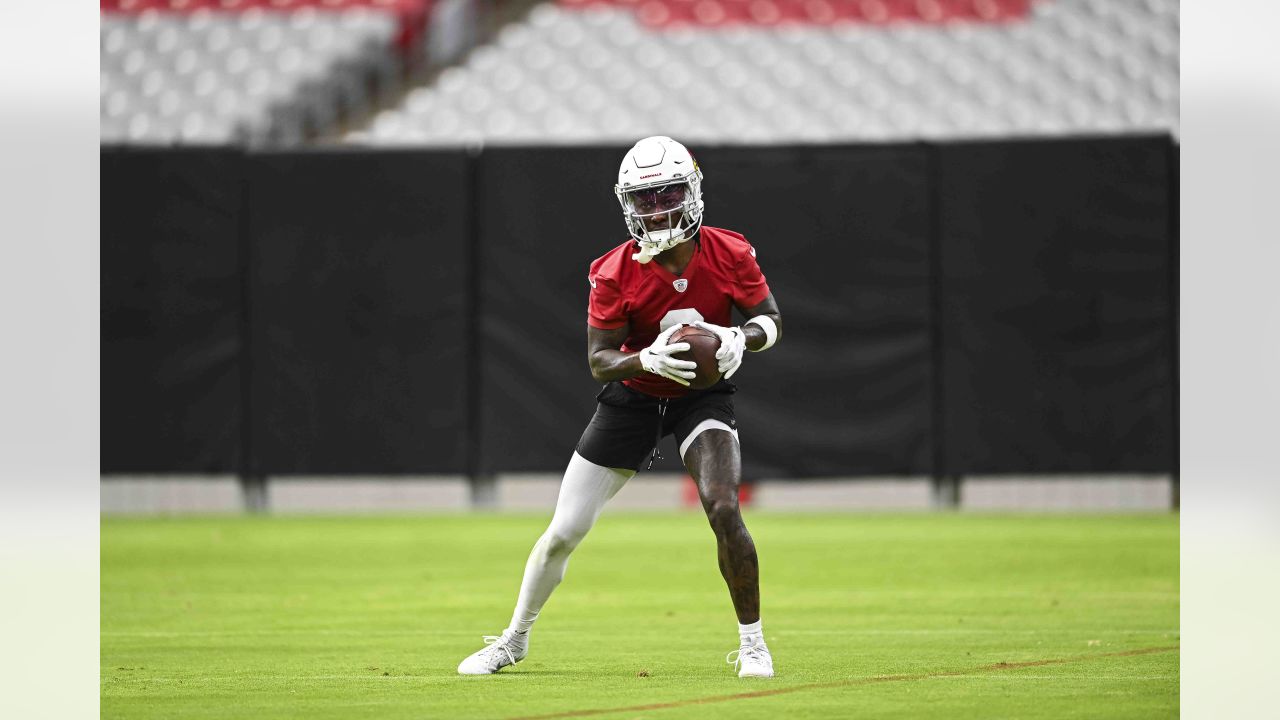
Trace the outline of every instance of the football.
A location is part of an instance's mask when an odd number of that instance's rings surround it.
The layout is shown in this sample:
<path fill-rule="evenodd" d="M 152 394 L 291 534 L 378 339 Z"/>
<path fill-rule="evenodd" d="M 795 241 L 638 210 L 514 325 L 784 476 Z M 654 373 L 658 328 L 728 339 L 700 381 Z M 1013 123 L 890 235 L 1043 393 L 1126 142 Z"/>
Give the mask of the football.
<path fill-rule="evenodd" d="M 717 383 L 721 378 L 715 355 L 720 346 L 719 338 L 713 332 L 691 325 L 686 325 L 671 335 L 668 344 L 687 341 L 691 349 L 671 356 L 677 359 L 694 361 L 697 365 L 696 376 L 689 384 L 690 389 L 706 389 Z"/>

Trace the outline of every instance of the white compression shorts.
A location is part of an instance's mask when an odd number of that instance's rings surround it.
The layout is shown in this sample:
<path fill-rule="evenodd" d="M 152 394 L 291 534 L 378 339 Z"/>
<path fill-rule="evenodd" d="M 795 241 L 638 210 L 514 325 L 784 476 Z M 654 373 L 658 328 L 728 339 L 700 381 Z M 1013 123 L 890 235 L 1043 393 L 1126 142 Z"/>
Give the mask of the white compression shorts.
<path fill-rule="evenodd" d="M 736 428 L 731 428 L 728 424 L 716 419 L 708 419 L 700 422 L 688 435 L 680 445 L 679 452 L 683 462 L 687 451 L 697 437 L 703 432 L 707 430 L 718 429 L 727 431 L 732 434 L 736 441 L 740 439 Z"/>

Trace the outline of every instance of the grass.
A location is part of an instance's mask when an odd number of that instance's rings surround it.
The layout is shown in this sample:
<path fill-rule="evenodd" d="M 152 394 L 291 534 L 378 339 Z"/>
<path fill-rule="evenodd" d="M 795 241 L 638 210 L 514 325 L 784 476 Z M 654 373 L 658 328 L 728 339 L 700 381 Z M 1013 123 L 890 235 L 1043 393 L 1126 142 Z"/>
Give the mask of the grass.
<path fill-rule="evenodd" d="M 1136 718 L 1177 716 L 1179 679 L 1178 517 L 1172 516 L 795 515 L 752 513 L 747 518 L 761 555 L 763 620 L 779 677 L 740 681 L 723 661 L 737 643 L 735 620 L 715 563 L 713 537 L 699 514 L 606 514 L 573 557 L 566 578 L 533 631 L 529 659 L 493 677 L 459 677 L 455 665 L 508 622 L 524 562 L 547 516 L 483 516 L 106 519 L 102 520 L 101 713 L 108 718 L 508 718 L 596 709 L 624 709 L 602 717 L 867 718 Z M 782 692 L 710 702 L 689 703 L 762 690 Z"/>

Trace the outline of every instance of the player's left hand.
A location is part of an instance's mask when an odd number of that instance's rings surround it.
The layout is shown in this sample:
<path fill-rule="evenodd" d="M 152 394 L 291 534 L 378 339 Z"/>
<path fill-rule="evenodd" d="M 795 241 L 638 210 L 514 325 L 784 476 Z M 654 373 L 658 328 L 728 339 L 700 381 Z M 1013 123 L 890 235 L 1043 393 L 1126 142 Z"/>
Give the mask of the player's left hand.
<path fill-rule="evenodd" d="M 746 339 L 745 332 L 739 327 L 728 328 L 698 320 L 694 325 L 716 334 L 720 341 L 720 346 L 716 354 L 719 370 L 726 379 L 730 378 L 740 366 L 746 349 Z"/>

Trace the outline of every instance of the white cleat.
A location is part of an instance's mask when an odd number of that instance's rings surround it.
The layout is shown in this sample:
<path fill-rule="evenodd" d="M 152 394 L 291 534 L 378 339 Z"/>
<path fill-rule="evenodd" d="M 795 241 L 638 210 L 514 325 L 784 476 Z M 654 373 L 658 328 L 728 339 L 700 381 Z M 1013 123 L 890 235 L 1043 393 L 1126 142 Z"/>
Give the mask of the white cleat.
<path fill-rule="evenodd" d="M 483 675 L 496 673 L 503 668 L 517 663 L 527 656 L 527 634 L 522 642 L 517 642 L 513 633 L 508 629 L 500 636 L 483 636 L 486 647 L 474 653 L 462 661 L 458 667 L 458 673 L 465 675 Z"/>
<path fill-rule="evenodd" d="M 744 644 L 738 650 L 730 652 L 726 657 L 726 662 L 734 666 L 740 678 L 749 677 L 761 677 L 766 678 L 774 676 L 771 654 L 762 638 L 757 638 L 750 645 Z"/>

